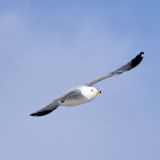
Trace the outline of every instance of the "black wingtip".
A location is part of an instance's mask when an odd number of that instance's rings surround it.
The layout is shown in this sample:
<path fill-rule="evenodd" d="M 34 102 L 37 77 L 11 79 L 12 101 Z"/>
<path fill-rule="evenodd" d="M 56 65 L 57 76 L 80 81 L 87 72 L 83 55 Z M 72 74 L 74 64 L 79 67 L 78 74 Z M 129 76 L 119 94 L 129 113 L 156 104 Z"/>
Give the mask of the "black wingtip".
<path fill-rule="evenodd" d="M 38 111 L 30 114 L 30 116 L 36 116 L 34 117 L 44 116 L 50 113 L 59 107 L 57 106 L 51 109 L 47 109 L 49 110 L 45 109 L 45 108 Z"/>
<path fill-rule="evenodd" d="M 140 52 L 134 59 L 133 58 L 131 62 L 132 68 L 133 68 L 140 64 L 143 59 L 144 55 L 144 52 Z"/>
<path fill-rule="evenodd" d="M 142 60 L 144 56 L 144 52 L 140 52 L 139 54 L 142 58 Z"/>
<path fill-rule="evenodd" d="M 53 111 L 52 110 L 48 110 L 44 111 L 40 112 L 41 111 L 30 114 L 30 116 L 34 116 L 38 117 L 39 116 L 43 116 L 48 114 Z"/>
<path fill-rule="evenodd" d="M 29 115 L 31 116 L 37 116 L 37 114 L 33 113 L 31 114 Z"/>

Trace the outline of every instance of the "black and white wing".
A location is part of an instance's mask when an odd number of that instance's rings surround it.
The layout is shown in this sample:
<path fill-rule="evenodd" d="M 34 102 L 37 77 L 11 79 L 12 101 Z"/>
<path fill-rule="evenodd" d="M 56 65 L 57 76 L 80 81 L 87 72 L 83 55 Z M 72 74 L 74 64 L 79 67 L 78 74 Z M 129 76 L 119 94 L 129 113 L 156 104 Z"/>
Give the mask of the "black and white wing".
<path fill-rule="evenodd" d="M 80 90 L 76 89 L 72 90 L 66 93 L 62 96 L 56 99 L 48 105 L 45 107 L 29 115 L 34 116 L 43 116 L 48 114 L 56 109 L 62 104 L 69 98 L 73 96 L 78 95 L 80 94 Z"/>
<path fill-rule="evenodd" d="M 111 77 L 114 76 L 122 74 L 122 73 L 130 70 L 137 66 L 139 64 L 140 64 L 144 56 L 144 52 L 140 52 L 138 55 L 129 62 L 118 69 L 112 72 L 106 74 L 102 76 L 92 80 L 86 83 L 85 84 L 85 85 L 90 86 L 91 86 L 98 82 Z"/>
<path fill-rule="evenodd" d="M 43 116 L 48 114 L 56 109 L 57 109 L 60 104 L 58 100 L 57 99 L 55 100 L 45 107 L 29 115 L 34 116 Z"/>

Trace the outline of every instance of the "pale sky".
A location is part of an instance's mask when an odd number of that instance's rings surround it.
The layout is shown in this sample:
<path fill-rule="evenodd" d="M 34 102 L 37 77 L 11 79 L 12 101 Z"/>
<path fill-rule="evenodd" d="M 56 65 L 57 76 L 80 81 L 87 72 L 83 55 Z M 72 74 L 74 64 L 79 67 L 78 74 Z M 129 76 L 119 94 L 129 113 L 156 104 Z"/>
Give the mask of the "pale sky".
<path fill-rule="evenodd" d="M 7 160 L 99 160 L 160 160 L 160 112 L 159 87 L 160 78 L 159 71 L 160 65 L 159 61 L 160 57 L 160 1 L 138 0 L 121 0 L 123 1 L 96 0 L 67 1 L 57 0 L 36 1 L 27 0 L 22 1 L 0 0 L 0 71 L 1 75 L 0 82 L 1 109 L 0 124 L 1 129 L 0 138 L 0 160 Z M 77 107 L 69 108 L 62 107 L 56 110 L 47 116 L 37 118 L 29 116 L 29 114 L 43 107 L 55 98 L 70 88 L 83 83 L 104 73 L 109 72 L 115 69 L 126 63 L 141 51 L 145 52 L 144 60 L 138 67 L 122 75 L 109 79 L 97 84 L 96 87 L 102 90 L 103 94 L 99 95 L 94 101 Z"/>

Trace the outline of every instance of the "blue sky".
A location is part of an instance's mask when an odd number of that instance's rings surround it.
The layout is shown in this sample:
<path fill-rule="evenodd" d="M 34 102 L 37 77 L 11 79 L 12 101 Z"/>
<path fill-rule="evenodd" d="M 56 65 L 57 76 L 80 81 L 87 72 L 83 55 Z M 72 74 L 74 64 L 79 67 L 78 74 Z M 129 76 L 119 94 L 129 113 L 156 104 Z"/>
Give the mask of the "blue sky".
<path fill-rule="evenodd" d="M 107 160 L 136 160 L 160 160 L 160 155 L 159 151 L 160 143 L 160 117 L 159 84 L 160 78 L 158 69 L 160 68 L 159 60 L 160 56 L 159 52 L 160 48 L 160 34 L 159 30 L 160 26 L 160 1 L 131 0 L 127 1 L 105 1 L 101 0 L 63 1 L 12 1 L 0 1 L 0 71 L 1 75 L 0 82 L 1 109 L 0 124 L 1 129 L 0 144 L 0 159 L 7 160 L 11 159 L 20 160 L 36 160 L 52 159 L 63 160 L 90 160 Z M 40 118 L 30 117 L 29 114 L 43 107 L 56 97 L 71 87 L 78 85 L 104 73 L 111 71 L 127 62 L 141 51 L 145 51 L 145 56 L 144 61 L 135 69 L 121 76 L 106 80 L 96 85 L 96 87 L 102 90 L 103 94 L 99 96 L 92 102 L 73 108 L 59 108 L 50 115 Z"/>

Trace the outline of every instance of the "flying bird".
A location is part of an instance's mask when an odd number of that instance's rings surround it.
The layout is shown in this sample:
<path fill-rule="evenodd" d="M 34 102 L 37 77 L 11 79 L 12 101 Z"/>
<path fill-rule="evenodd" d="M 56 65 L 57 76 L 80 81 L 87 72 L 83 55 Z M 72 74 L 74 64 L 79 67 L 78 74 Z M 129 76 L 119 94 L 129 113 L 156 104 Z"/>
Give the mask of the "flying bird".
<path fill-rule="evenodd" d="M 56 109 L 60 106 L 76 106 L 90 101 L 94 99 L 97 95 L 102 93 L 102 91 L 97 89 L 98 88 L 92 87 L 92 86 L 96 84 L 96 83 L 108 78 L 110 78 L 110 77 L 122 74 L 122 73 L 130 70 L 139 65 L 142 60 L 144 56 L 144 52 L 140 52 L 138 55 L 129 62 L 118 69 L 114 71 L 103 75 L 81 85 L 70 90 L 54 100 L 49 104 L 45 107 L 29 115 L 34 116 L 43 116 L 48 114 Z"/>

